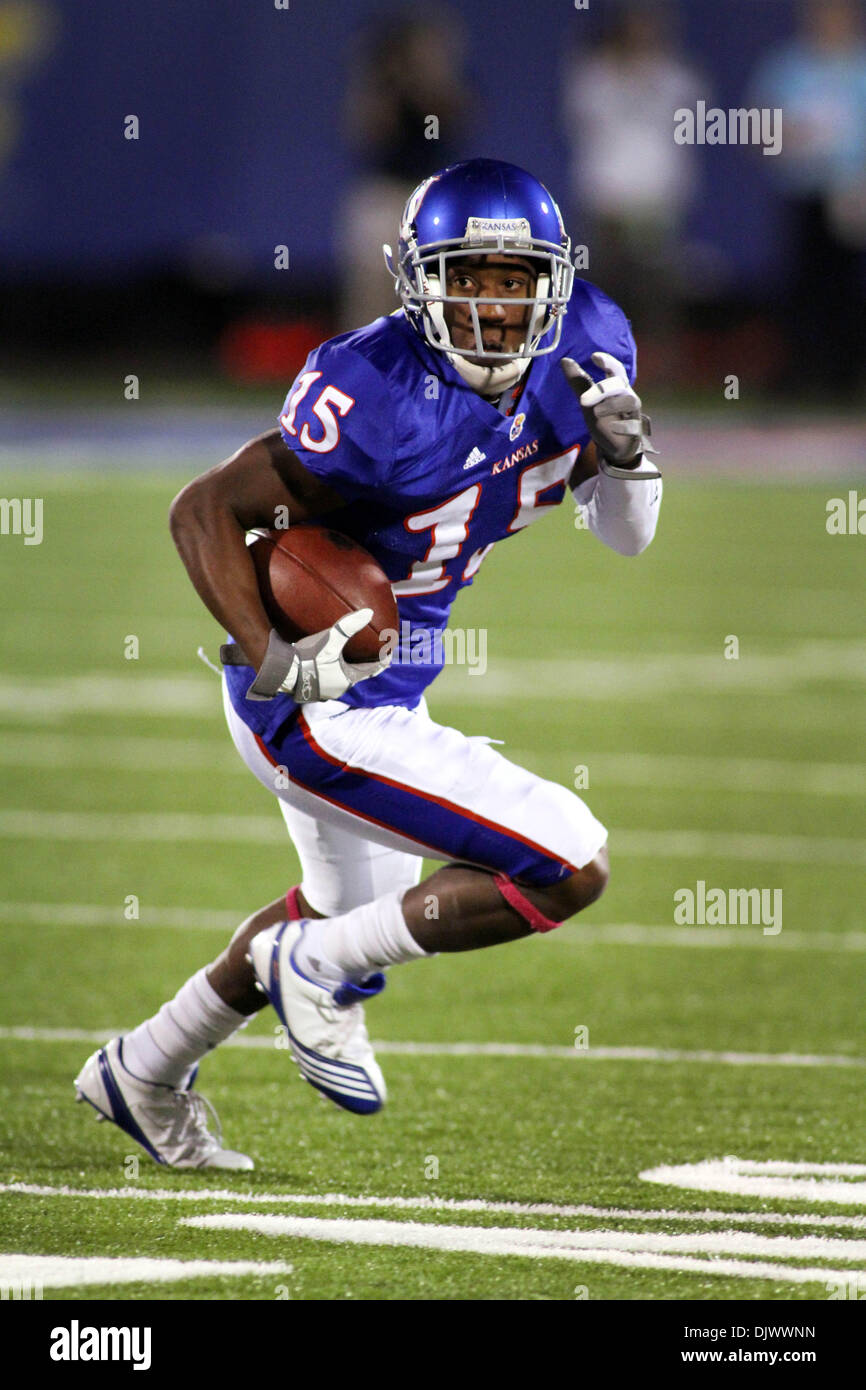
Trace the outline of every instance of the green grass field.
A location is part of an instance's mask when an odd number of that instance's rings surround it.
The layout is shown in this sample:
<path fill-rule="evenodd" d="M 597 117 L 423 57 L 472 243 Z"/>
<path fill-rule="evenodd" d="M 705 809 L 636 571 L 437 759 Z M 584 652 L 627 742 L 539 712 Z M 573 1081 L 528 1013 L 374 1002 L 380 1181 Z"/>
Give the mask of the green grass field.
<path fill-rule="evenodd" d="M 73 1103 L 72 1079 L 95 1043 L 139 1022 L 221 949 L 234 922 L 296 881 L 297 862 L 276 807 L 238 760 L 223 724 L 217 678 L 195 659 L 201 642 L 215 658 L 220 636 L 190 587 L 167 533 L 166 509 L 180 479 L 33 474 L 2 478 L 5 495 L 44 497 L 44 543 L 0 537 L 4 614 L 0 692 L 3 779 L 0 1250 L 8 1254 L 251 1262 L 283 1268 L 155 1283 L 150 1279 L 45 1288 L 45 1298 L 826 1300 L 844 1279 L 865 1280 L 866 1170 L 822 1174 L 820 1166 L 866 1163 L 862 1006 L 866 944 L 861 905 L 865 860 L 863 538 L 825 533 L 825 500 L 844 487 L 669 482 L 657 541 L 640 560 L 624 560 L 575 527 L 567 507 L 499 549 L 455 608 L 454 623 L 487 631 L 487 672 L 448 669 L 430 694 L 433 717 L 504 741 L 505 754 L 566 785 L 589 780 L 582 794 L 611 830 L 612 884 L 588 913 L 542 939 L 393 970 L 386 994 L 367 1010 L 391 1092 L 381 1116 L 355 1120 L 300 1083 L 269 1010 L 203 1066 L 199 1085 L 220 1111 L 227 1143 L 255 1156 L 254 1174 L 180 1173 L 153 1166 L 122 1133 Z M 783 927 L 678 925 L 673 894 L 697 885 L 782 890 Z M 741 1190 L 690 1189 L 640 1176 L 655 1168 L 725 1159 L 814 1166 L 810 1174 L 754 1174 Z M 291 1217 L 282 1231 L 182 1224 L 189 1217 Z"/>

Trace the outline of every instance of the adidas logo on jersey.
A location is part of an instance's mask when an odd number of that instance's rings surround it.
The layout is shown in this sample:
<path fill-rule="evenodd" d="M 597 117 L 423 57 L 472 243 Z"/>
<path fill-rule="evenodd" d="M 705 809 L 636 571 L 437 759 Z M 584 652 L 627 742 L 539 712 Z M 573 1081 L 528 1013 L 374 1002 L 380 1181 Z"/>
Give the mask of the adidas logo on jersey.
<path fill-rule="evenodd" d="M 478 446 L 475 446 L 467 457 L 463 467 L 466 470 L 475 466 L 485 460 L 487 456 L 482 452 Z"/>

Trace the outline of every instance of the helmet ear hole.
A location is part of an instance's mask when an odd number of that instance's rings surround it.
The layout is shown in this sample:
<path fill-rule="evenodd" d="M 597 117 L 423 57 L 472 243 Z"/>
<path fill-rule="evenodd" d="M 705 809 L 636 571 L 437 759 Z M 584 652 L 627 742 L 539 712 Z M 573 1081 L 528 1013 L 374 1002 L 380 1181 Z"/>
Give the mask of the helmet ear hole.
<path fill-rule="evenodd" d="M 422 268 L 421 274 L 424 293 L 430 297 L 426 304 L 427 314 L 432 325 L 436 341 L 436 345 L 443 348 L 450 349 L 451 345 L 450 333 L 445 320 L 444 305 L 440 300 L 441 292 L 441 283 L 439 275 L 433 274 L 425 274 Z"/>

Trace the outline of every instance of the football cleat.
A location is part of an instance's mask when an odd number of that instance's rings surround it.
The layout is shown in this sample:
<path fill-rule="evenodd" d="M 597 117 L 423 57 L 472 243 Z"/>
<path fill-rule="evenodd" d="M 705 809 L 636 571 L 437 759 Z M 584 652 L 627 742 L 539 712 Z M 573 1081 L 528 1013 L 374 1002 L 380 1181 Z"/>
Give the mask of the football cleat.
<path fill-rule="evenodd" d="M 216 1168 L 232 1170 L 252 1170 L 255 1164 L 248 1156 L 222 1147 L 218 1117 L 210 1103 L 192 1089 L 198 1067 L 190 1072 L 179 1090 L 165 1084 L 147 1082 L 134 1076 L 123 1064 L 123 1038 L 119 1037 L 112 1040 L 88 1059 L 75 1081 L 76 1101 L 86 1101 L 97 1111 L 97 1120 L 110 1120 L 137 1142 L 157 1163 L 178 1168 Z M 217 1130 L 216 1136 L 207 1128 L 208 1110 L 213 1117 Z"/>
<path fill-rule="evenodd" d="M 349 980 L 332 989 L 307 977 L 296 964 L 295 951 L 307 921 L 282 922 L 257 934 L 252 941 L 248 958 L 259 982 L 283 1025 L 294 1057 L 303 1078 L 338 1105 L 356 1114 L 373 1114 L 381 1109 L 386 1099 L 385 1083 L 368 1039 L 362 1003 L 385 989 L 385 976 L 379 972 L 368 977 L 360 985 Z"/>

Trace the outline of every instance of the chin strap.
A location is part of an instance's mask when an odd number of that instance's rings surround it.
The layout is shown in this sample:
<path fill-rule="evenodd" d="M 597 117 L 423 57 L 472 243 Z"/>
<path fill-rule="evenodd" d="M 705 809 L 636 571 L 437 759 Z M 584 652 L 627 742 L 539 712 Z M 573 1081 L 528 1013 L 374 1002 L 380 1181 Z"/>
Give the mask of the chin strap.
<path fill-rule="evenodd" d="M 472 389 L 485 396 L 495 396 L 515 385 L 525 373 L 531 359 L 527 358 L 510 360 L 491 367 L 470 362 L 458 354 L 450 352 L 446 354 L 449 361 Z"/>

